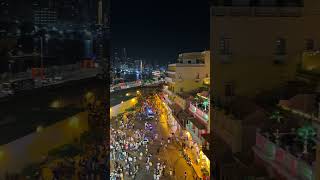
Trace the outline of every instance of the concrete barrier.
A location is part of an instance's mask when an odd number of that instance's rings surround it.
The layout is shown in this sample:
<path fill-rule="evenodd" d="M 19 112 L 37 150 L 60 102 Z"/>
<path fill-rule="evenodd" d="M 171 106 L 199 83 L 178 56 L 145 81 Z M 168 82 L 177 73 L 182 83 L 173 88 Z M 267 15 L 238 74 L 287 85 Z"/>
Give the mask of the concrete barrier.
<path fill-rule="evenodd" d="M 137 103 L 138 102 L 136 97 L 135 97 L 131 99 L 121 103 L 117 105 L 110 108 L 110 118 L 117 116 L 117 115 L 122 113 L 126 111 L 128 109 L 135 106 Z"/>
<path fill-rule="evenodd" d="M 25 167 L 29 165 L 29 164 L 41 162 L 48 152 L 52 149 L 71 142 L 76 138 L 79 138 L 81 133 L 88 130 L 87 112 L 82 112 L 73 116 L 47 127 L 38 127 L 35 132 L 4 145 L 0 146 L 0 179 L 3 179 L 4 172 L 16 173 L 20 172 Z"/>

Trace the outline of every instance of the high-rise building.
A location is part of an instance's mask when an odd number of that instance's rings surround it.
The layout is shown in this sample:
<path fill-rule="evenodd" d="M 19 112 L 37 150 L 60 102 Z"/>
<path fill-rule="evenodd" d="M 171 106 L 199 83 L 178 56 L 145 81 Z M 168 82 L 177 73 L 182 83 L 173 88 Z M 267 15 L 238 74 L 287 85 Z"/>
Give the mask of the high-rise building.
<path fill-rule="evenodd" d="M 55 24 L 57 21 L 57 15 L 56 11 L 53 10 L 48 8 L 41 8 L 43 9 L 35 10 L 34 13 L 34 24 L 37 25 L 44 25 Z"/>

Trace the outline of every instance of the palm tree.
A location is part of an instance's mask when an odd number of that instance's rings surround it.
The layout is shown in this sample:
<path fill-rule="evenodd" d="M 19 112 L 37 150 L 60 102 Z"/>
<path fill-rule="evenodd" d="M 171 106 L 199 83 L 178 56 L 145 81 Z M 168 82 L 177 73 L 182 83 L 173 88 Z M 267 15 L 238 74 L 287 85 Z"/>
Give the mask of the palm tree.
<path fill-rule="evenodd" d="M 313 139 L 316 134 L 316 131 L 314 127 L 311 124 L 307 124 L 297 130 L 297 134 L 303 142 L 304 145 L 303 154 L 307 154 L 308 152 L 308 141 Z"/>
<path fill-rule="evenodd" d="M 206 99 L 203 103 L 205 110 L 206 112 L 207 110 L 207 108 L 209 104 L 209 101 L 207 100 Z"/>
<path fill-rule="evenodd" d="M 284 118 L 283 117 L 280 113 L 279 111 L 275 111 L 271 114 L 270 118 L 271 120 L 275 120 L 276 122 L 276 123 L 280 124 L 282 121 L 280 120 Z M 277 127 L 275 134 L 274 132 L 276 144 L 279 144 L 279 137 L 280 137 L 279 133 L 279 129 Z"/>

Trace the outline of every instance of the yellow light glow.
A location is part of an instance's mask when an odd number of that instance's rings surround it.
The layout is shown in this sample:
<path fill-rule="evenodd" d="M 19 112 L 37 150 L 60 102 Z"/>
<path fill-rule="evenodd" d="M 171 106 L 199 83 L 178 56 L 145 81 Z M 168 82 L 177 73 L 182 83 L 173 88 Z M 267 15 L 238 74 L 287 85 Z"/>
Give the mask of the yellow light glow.
<path fill-rule="evenodd" d="M 75 128 L 79 127 L 79 119 L 76 117 L 72 117 L 69 122 L 69 124 L 70 126 Z"/>
<path fill-rule="evenodd" d="M 93 94 L 92 92 L 87 92 L 85 96 L 86 99 L 88 100 L 88 99 L 92 98 Z"/>
<path fill-rule="evenodd" d="M 190 132 L 186 131 L 186 134 L 188 137 L 189 140 L 191 137 L 191 136 Z"/>
<path fill-rule="evenodd" d="M 205 78 L 203 81 L 204 84 L 209 85 L 210 85 L 210 78 Z"/>
<path fill-rule="evenodd" d="M 121 101 L 121 104 L 125 102 Z"/>
<path fill-rule="evenodd" d="M 210 168 L 210 161 L 205 154 L 201 151 L 200 152 L 200 158 L 203 160 L 205 160 L 205 163 L 208 169 Z"/>
<path fill-rule="evenodd" d="M 38 133 L 43 131 L 43 127 L 42 126 L 38 126 L 36 130 L 37 133 L 38 131 Z"/>
<path fill-rule="evenodd" d="M 50 104 L 51 109 L 52 108 L 57 108 L 61 107 L 61 104 L 59 100 L 56 100 L 54 101 Z"/>
<path fill-rule="evenodd" d="M 138 90 L 135 92 L 138 94 L 140 94 L 140 91 Z"/>
<path fill-rule="evenodd" d="M 130 102 L 135 103 L 136 101 L 136 99 L 134 98 L 130 100 L 132 101 Z"/>
<path fill-rule="evenodd" d="M 130 96 L 130 93 L 126 93 L 126 96 Z"/>

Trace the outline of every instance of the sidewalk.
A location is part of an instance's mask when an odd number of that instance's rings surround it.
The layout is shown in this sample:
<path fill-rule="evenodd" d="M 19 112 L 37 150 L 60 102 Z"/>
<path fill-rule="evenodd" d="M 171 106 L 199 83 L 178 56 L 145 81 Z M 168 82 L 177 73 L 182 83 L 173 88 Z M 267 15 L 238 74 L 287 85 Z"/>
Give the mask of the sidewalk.
<path fill-rule="evenodd" d="M 175 161 L 177 161 L 181 159 L 184 160 L 184 159 L 181 153 L 182 153 L 182 145 L 175 141 L 173 142 L 171 142 L 167 149 L 175 149 L 179 150 L 179 153 L 178 158 L 175 159 Z M 170 127 L 169 126 L 167 122 L 162 121 L 158 123 L 162 124 L 159 126 L 159 130 L 162 131 L 162 134 L 166 134 L 164 135 L 166 141 L 169 136 L 169 131 L 168 131 Z M 194 172 L 194 174 L 198 176 L 198 178 L 202 178 L 203 176 L 201 171 L 201 167 L 198 165 L 193 161 L 192 162 L 192 166 L 191 166 Z M 191 151 L 188 147 L 187 152 L 188 156 L 192 159 L 194 159 L 194 156 L 193 156 Z M 183 141 L 179 138 L 178 138 L 180 142 Z M 170 156 L 169 153 L 168 156 Z"/>
<path fill-rule="evenodd" d="M 203 176 L 203 174 L 201 170 L 201 168 L 198 164 L 197 165 L 195 161 L 192 160 L 195 159 L 194 155 L 192 154 L 194 153 L 192 153 L 190 148 L 187 148 L 186 153 L 187 151 L 187 154 L 190 158 L 192 162 L 192 166 L 197 175 L 197 176 L 202 178 Z"/>

